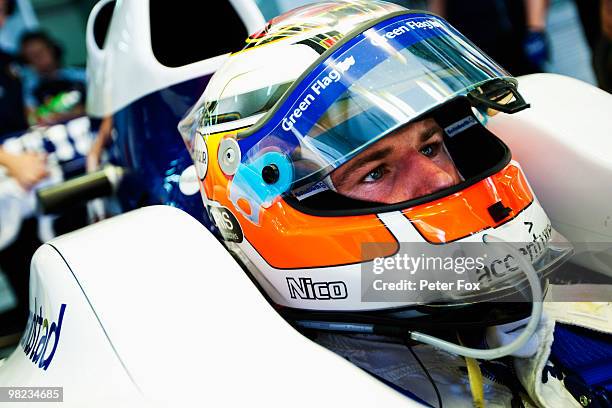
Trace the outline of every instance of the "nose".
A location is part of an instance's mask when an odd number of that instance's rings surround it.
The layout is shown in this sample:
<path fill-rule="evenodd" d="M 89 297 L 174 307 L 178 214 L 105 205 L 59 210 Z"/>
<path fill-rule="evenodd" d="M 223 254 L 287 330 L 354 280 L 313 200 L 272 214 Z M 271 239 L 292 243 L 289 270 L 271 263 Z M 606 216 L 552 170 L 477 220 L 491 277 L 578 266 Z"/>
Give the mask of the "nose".
<path fill-rule="evenodd" d="M 409 158 L 409 168 L 407 173 L 406 187 L 412 198 L 416 198 L 437 192 L 444 189 L 451 187 L 456 184 L 455 179 L 451 174 L 440 167 L 433 161 L 429 158 L 417 152 Z"/>

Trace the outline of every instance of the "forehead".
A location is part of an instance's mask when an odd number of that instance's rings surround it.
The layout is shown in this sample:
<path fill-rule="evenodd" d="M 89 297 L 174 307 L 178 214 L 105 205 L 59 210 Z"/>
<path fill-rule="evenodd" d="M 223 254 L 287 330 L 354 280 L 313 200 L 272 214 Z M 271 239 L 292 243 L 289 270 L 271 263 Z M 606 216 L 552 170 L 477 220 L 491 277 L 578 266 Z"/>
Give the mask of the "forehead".
<path fill-rule="evenodd" d="M 28 53 L 34 52 L 38 53 L 40 52 L 44 52 L 51 49 L 48 43 L 41 39 L 35 38 L 25 42 L 22 46 L 23 52 Z"/>

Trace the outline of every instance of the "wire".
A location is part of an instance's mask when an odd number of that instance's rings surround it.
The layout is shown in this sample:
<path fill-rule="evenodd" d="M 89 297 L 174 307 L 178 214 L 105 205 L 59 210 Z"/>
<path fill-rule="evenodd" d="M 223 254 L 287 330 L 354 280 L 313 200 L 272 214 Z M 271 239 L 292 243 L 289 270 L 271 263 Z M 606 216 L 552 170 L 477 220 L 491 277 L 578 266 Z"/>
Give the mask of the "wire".
<path fill-rule="evenodd" d="M 414 340 L 421 343 L 428 344 L 453 354 L 484 360 L 494 360 L 511 354 L 524 346 L 535 333 L 540 322 L 543 310 L 542 299 L 542 291 L 540 281 L 537 273 L 533 267 L 519 251 L 502 239 L 487 234 L 482 238 L 486 244 L 495 242 L 504 247 L 516 260 L 520 265 L 530 285 L 532 298 L 532 307 L 531 316 L 526 328 L 517 338 L 510 343 L 506 345 L 491 349 L 477 349 L 461 346 L 424 333 L 415 331 L 409 332 L 410 337 Z"/>
<path fill-rule="evenodd" d="M 405 338 L 405 344 L 417 362 L 420 366 L 431 383 L 437 397 L 438 403 L 439 408 L 443 408 L 442 398 L 438 388 L 435 382 L 430 374 L 428 369 L 425 366 L 421 360 L 417 355 L 413 349 L 410 343 L 410 338 Z"/>
<path fill-rule="evenodd" d="M 479 364 L 477 360 L 469 357 L 462 357 L 465 359 L 470 389 L 472 395 L 473 403 L 474 408 L 485 408 L 486 406 L 484 395 L 484 384 L 482 372 Z M 460 344 L 464 345 L 458 332 L 457 334 L 457 338 Z"/>
<path fill-rule="evenodd" d="M 477 360 L 469 357 L 464 357 L 468 373 L 468 378 L 473 401 L 474 408 L 483 408 L 486 406 L 484 396 L 484 392 L 483 377 Z"/>
<path fill-rule="evenodd" d="M 473 404 L 475 408 L 483 408 L 486 406 L 484 396 L 484 392 L 483 377 L 477 360 L 469 357 L 464 357 L 468 373 L 468 378 L 471 392 L 473 400 Z"/>

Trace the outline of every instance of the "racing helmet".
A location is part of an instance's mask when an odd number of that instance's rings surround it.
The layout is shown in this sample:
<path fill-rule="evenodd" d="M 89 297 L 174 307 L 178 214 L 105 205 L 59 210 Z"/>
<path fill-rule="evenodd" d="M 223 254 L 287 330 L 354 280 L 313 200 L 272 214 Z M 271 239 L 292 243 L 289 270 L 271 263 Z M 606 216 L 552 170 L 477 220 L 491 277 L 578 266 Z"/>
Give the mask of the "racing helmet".
<path fill-rule="evenodd" d="M 499 298 L 500 291 L 515 287 L 526 278 L 509 278 L 518 267 L 508 260 L 516 253 L 525 256 L 541 278 L 567 257 L 568 251 L 548 219 L 508 147 L 485 127 L 488 116 L 497 112 L 512 113 L 529 107 L 517 90 L 517 80 L 440 17 L 427 12 L 413 11 L 383 1 L 327 1 L 301 7 L 271 20 L 262 31 L 248 37 L 246 48 L 231 55 L 226 64 L 216 72 L 199 101 L 178 126 L 193 156 L 204 203 L 229 250 L 236 254 L 268 297 L 279 309 L 328 313 L 350 313 L 397 311 L 424 304 L 466 304 Z M 342 193 L 333 175 L 384 141 L 403 133 L 413 124 L 422 122 L 435 123 L 442 150 L 456 169 L 455 181 L 394 202 Z M 511 243 L 518 250 L 467 271 L 466 276 L 488 289 L 477 294 L 443 290 L 427 295 L 405 292 L 399 297 L 367 298 L 363 277 L 375 262 L 395 257 L 403 248 L 418 246 L 455 253 L 461 244 L 485 242 L 487 236 Z M 400 178 L 426 178 L 417 172 L 404 174 Z M 358 165 L 347 173 L 361 171 Z"/>

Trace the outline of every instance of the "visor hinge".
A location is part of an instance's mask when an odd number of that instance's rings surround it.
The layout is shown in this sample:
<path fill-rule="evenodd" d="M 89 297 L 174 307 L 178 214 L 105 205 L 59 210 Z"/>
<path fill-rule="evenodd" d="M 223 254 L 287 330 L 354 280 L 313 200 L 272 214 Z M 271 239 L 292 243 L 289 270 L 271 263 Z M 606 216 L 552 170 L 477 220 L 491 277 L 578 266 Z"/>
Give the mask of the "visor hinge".
<path fill-rule="evenodd" d="M 473 106 L 479 109 L 484 108 L 509 114 L 514 114 L 530 107 L 516 88 L 516 86 L 509 82 L 501 79 L 497 79 L 489 82 L 483 85 L 477 89 L 470 92 L 467 96 Z"/>

